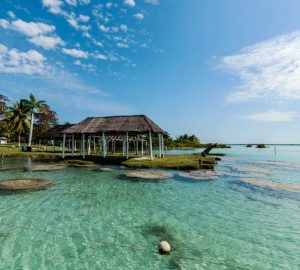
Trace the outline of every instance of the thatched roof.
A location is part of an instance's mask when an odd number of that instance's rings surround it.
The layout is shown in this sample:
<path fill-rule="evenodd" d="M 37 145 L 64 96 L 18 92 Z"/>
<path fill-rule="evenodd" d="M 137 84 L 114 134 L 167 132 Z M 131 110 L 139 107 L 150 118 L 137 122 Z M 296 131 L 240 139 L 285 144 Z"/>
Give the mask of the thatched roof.
<path fill-rule="evenodd" d="M 49 139 L 62 138 L 64 130 L 69 128 L 73 126 L 73 124 L 66 124 L 62 125 L 57 125 L 47 130 L 47 131 L 40 135 L 38 139 Z"/>
<path fill-rule="evenodd" d="M 92 134 L 99 134 L 103 132 L 110 133 L 123 133 L 127 132 L 136 134 L 147 133 L 150 131 L 153 133 L 159 133 L 166 134 L 166 132 L 162 129 L 149 118 L 144 115 L 132 115 L 128 116 L 120 116 L 98 117 L 89 117 L 85 119 L 79 123 L 65 130 L 64 129 L 64 133 L 69 134 L 77 134 L 81 133 Z"/>

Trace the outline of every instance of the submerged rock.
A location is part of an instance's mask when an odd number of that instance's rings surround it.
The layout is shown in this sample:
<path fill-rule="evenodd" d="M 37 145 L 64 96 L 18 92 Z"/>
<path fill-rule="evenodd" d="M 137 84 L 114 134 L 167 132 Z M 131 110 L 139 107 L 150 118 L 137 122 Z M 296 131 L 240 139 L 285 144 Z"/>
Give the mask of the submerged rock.
<path fill-rule="evenodd" d="M 259 186 L 276 190 L 292 192 L 300 192 L 300 185 L 298 184 L 286 183 L 282 183 L 274 182 L 270 180 L 253 178 L 240 178 L 239 181 L 243 183 L 250 184 L 257 186 Z"/>
<path fill-rule="evenodd" d="M 42 171 L 52 171 L 61 170 L 66 168 L 66 165 L 62 164 L 49 164 L 45 165 L 39 165 L 27 166 L 23 166 L 23 170 L 24 172 L 33 171 L 31 172 L 37 171 L 35 172 Z"/>
<path fill-rule="evenodd" d="M 106 167 L 103 167 L 96 169 L 96 171 L 101 172 L 112 172 L 113 170 L 113 169 Z"/>
<path fill-rule="evenodd" d="M 212 170 L 196 170 L 198 171 L 183 172 L 179 172 L 178 175 L 182 177 L 191 179 L 196 180 L 214 180 L 218 179 L 218 173 Z"/>
<path fill-rule="evenodd" d="M 19 190 L 31 190 L 44 188 L 54 183 L 55 182 L 51 180 L 41 179 L 29 179 L 25 178 L 27 179 L 11 179 L 3 181 L 0 182 L 0 190 L 12 190 L 16 191 Z"/>
<path fill-rule="evenodd" d="M 150 180 L 162 180 L 167 179 L 172 177 L 172 174 L 171 174 L 167 172 L 158 171 L 142 170 L 138 170 L 134 171 L 130 171 L 124 174 L 126 175 L 124 176 L 135 179 Z"/>
<path fill-rule="evenodd" d="M 171 251 L 171 247 L 169 243 L 166 241 L 161 241 L 159 245 L 159 252 L 160 254 L 164 254 L 169 255 Z"/>
<path fill-rule="evenodd" d="M 244 172 L 259 173 L 265 174 L 272 173 L 276 172 L 276 170 L 270 168 L 266 168 L 250 166 L 238 166 L 231 165 L 227 166 L 230 167 L 235 170 L 240 172 Z"/>

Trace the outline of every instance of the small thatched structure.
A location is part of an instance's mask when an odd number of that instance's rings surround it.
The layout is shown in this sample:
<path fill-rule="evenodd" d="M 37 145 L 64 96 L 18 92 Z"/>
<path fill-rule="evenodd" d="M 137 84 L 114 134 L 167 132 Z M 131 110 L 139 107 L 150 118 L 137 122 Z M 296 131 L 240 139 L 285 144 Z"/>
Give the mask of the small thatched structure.
<path fill-rule="evenodd" d="M 45 132 L 40 135 L 38 139 L 45 139 L 50 140 L 57 139 L 61 139 L 63 135 L 63 131 L 73 126 L 75 124 L 65 124 L 61 125 L 57 125 L 49 129 Z"/>
<path fill-rule="evenodd" d="M 51 141 L 50 145 L 54 146 L 53 147 L 53 153 L 55 149 L 55 142 L 59 140 L 62 145 L 63 133 L 64 130 L 73 126 L 73 124 L 64 124 L 62 125 L 57 125 L 49 129 L 45 132 L 40 135 L 37 139 L 39 140 L 39 148 L 40 150 L 41 142 L 42 141 L 46 142 L 46 148 L 48 151 L 48 142 Z M 69 138 L 69 148 L 71 143 L 71 138 Z"/>
<path fill-rule="evenodd" d="M 80 153 L 85 158 L 86 138 L 87 137 L 88 150 L 87 153 L 90 154 L 90 145 L 93 138 L 94 142 L 94 148 L 96 144 L 96 139 L 99 140 L 100 150 L 102 152 L 102 156 L 105 157 L 107 153 L 107 145 L 110 141 L 114 150 L 115 146 L 115 141 L 123 141 L 123 153 L 128 159 L 129 141 L 133 141 L 135 146 L 136 152 L 138 152 L 138 146 L 140 142 L 142 157 L 144 153 L 144 141 L 149 152 L 151 160 L 153 156 L 152 151 L 152 135 L 157 135 L 159 138 L 159 150 L 161 158 L 164 154 L 164 143 L 163 136 L 168 134 L 150 119 L 144 115 L 130 115 L 128 116 L 91 117 L 89 117 L 78 123 L 62 131 L 63 135 L 63 146 L 62 155 L 64 158 L 64 152 L 65 140 L 67 136 L 72 137 L 72 155 L 75 148 L 74 143 L 75 139 L 79 137 L 81 142 Z"/>

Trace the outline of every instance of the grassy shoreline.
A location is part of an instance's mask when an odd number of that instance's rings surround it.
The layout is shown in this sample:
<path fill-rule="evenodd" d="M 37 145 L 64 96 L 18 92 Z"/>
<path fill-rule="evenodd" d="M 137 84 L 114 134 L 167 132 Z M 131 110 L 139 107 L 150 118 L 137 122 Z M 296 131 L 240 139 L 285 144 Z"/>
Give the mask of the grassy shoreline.
<path fill-rule="evenodd" d="M 118 165 L 125 166 L 129 168 L 155 168 L 179 170 L 213 169 L 218 159 L 218 158 L 212 156 L 202 157 L 198 155 L 181 155 L 183 154 L 175 155 L 167 155 L 163 158 L 155 157 L 154 160 L 146 159 L 138 159 L 138 155 L 130 154 L 128 161 L 120 152 L 113 155 L 108 155 L 104 158 L 98 154 L 86 155 L 84 160 L 82 158 L 77 152 L 73 157 L 67 148 L 64 161 L 62 158 L 58 147 L 56 147 L 55 151 L 45 151 L 45 149 L 41 151 L 25 152 L 21 152 L 19 147 L 0 146 L 0 154 L 6 157 L 31 157 L 36 160 L 46 162 L 61 162 L 63 161 L 67 162 L 71 160 L 77 160 L 92 162 L 103 165 Z M 143 157 L 149 157 L 147 154 Z"/>

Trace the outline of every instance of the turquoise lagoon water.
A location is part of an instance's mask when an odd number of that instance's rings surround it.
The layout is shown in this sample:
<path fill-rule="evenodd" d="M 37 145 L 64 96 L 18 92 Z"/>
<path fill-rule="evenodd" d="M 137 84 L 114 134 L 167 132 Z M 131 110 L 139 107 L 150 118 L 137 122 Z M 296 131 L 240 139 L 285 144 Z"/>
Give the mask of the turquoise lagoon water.
<path fill-rule="evenodd" d="M 174 171 L 171 180 L 155 182 L 130 181 L 122 176 L 125 170 L 118 167 L 112 167 L 114 172 L 98 172 L 93 169 L 68 168 L 64 170 L 53 172 L 0 172 L 0 180 L 21 177 L 28 177 L 52 179 L 56 181 L 55 185 L 41 191 L 14 193 L 0 192 L 0 269 L 239 269 L 300 269 L 300 193 L 277 191 L 242 183 L 238 180 L 242 177 L 261 178 L 283 183 L 300 183 L 300 146 L 276 146 L 276 157 L 273 146 L 265 150 L 247 149 L 241 146 L 235 146 L 231 149 L 221 150 L 227 154 L 216 168 L 220 178 L 213 181 L 198 181 L 181 177 Z M 157 246 L 160 240 L 168 240 L 173 248 L 171 256 L 162 256 L 157 253 Z M 20 166 L 29 162 L 24 159 L 5 159 L 2 167 Z M 196 149 L 182 152 L 187 153 L 201 151 Z M 249 167 L 253 170 L 243 171 Z M 256 168 L 262 169 L 257 173 Z"/>

